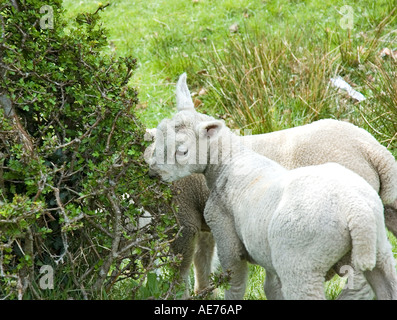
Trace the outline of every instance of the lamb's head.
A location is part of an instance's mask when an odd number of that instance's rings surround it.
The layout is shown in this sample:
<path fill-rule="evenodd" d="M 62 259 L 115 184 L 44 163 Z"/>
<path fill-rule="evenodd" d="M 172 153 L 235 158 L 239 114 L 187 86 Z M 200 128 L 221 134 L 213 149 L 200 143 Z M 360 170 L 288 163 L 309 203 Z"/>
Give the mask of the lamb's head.
<path fill-rule="evenodd" d="M 225 126 L 223 121 L 216 120 L 212 117 L 196 112 L 194 106 L 191 95 L 186 83 L 186 75 L 184 72 L 180 77 L 176 85 L 177 114 L 171 119 L 164 119 L 158 126 L 156 130 L 151 129 L 146 135 L 148 141 L 155 140 L 145 151 L 145 159 L 149 166 L 149 176 L 159 176 L 165 181 L 172 181 L 180 179 L 194 173 L 199 173 L 203 172 L 212 159 L 217 158 L 217 147 L 214 148 L 215 152 L 210 152 L 210 143 L 219 138 L 219 132 L 224 129 L 228 130 Z"/>
<path fill-rule="evenodd" d="M 206 115 L 195 112 L 187 111 L 180 111 L 171 119 L 165 119 L 158 125 L 155 136 L 155 140 L 153 144 L 149 146 L 145 152 L 145 157 L 146 161 L 149 165 L 151 175 L 158 175 L 165 181 L 174 181 L 190 175 L 194 173 L 201 173 L 205 171 L 210 159 L 210 150 L 211 141 L 217 139 L 221 130 L 226 128 L 223 122 Z"/>

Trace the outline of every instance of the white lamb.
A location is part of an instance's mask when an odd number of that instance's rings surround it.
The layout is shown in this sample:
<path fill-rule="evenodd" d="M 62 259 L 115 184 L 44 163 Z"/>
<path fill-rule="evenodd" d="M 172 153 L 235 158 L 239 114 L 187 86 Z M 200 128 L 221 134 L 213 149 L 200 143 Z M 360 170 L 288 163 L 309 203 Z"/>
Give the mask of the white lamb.
<path fill-rule="evenodd" d="M 203 173 L 211 192 L 203 215 L 215 238 L 222 268 L 232 270 L 231 288 L 225 292 L 225 299 L 243 299 L 247 277 L 247 261 L 261 265 L 267 271 L 265 293 L 268 298 L 305 299 L 325 299 L 323 283 L 328 272 L 347 255 L 351 256 L 352 265 L 364 274 L 379 299 L 397 299 L 397 278 L 393 256 L 386 236 L 382 203 L 377 193 L 362 177 L 335 163 L 288 170 L 275 162 L 243 146 L 238 138 L 220 121 L 208 116 L 189 111 L 179 111 L 171 121 L 163 120 L 158 127 L 151 168 L 157 172 L 165 181 L 173 181 L 195 173 Z"/>
<path fill-rule="evenodd" d="M 289 169 L 310 165 L 314 165 L 329 162 L 336 162 L 354 171 L 367 180 L 380 195 L 385 207 L 385 218 L 387 227 L 397 237 L 397 165 L 394 158 L 388 150 L 377 142 L 368 132 L 349 123 L 328 119 L 318 121 L 308 125 L 266 134 L 239 137 L 241 143 L 249 145 L 253 150 L 274 160 Z M 203 218 L 204 208 L 209 192 L 202 175 L 196 174 L 179 180 L 173 183 L 174 198 L 179 207 L 178 214 L 178 219 L 182 228 L 183 236 L 178 238 L 172 245 L 175 252 L 182 254 L 182 263 L 179 271 L 186 282 L 186 289 L 185 298 L 188 297 L 188 277 L 191 263 L 194 259 L 196 280 L 195 285 L 195 292 L 199 291 L 208 286 L 214 243 L 212 235 Z M 363 276 L 355 275 L 354 287 L 350 286 L 342 292 L 339 298 L 351 299 L 370 298 L 372 293 Z M 192 99 L 186 83 L 186 74 L 182 74 L 176 88 L 178 111 L 185 110 L 195 112 Z M 151 158 L 154 147 L 153 143 L 146 151 L 146 158 Z M 148 133 L 148 139 L 155 139 L 155 128 Z"/>

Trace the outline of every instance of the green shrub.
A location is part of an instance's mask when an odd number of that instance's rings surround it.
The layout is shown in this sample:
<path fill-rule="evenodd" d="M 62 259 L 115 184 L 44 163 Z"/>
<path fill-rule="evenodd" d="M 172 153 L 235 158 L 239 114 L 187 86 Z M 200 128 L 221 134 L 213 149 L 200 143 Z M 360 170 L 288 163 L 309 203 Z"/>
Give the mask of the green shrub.
<path fill-rule="evenodd" d="M 137 91 L 126 85 L 136 66 L 136 60 L 131 57 L 117 57 L 106 53 L 108 44 L 106 32 L 99 19 L 100 8 L 94 13 L 79 14 L 73 23 L 66 25 L 60 0 L 31 0 L 21 1 L 9 0 L 0 4 L 0 88 L 0 298 L 26 298 L 81 299 L 110 297 L 112 287 L 124 279 L 132 278 L 129 294 L 122 298 L 132 298 L 146 280 L 146 276 L 160 266 L 172 266 L 176 260 L 168 251 L 176 223 L 169 190 L 167 186 L 148 179 L 142 154 L 146 146 L 143 136 L 146 129 L 136 117 L 134 109 L 137 102 Z M 171 270 L 168 279 L 159 277 L 158 281 L 168 283 L 167 289 L 158 296 L 169 296 L 174 288 Z M 151 215 L 151 223 L 140 229 L 137 222 L 146 209 Z"/>

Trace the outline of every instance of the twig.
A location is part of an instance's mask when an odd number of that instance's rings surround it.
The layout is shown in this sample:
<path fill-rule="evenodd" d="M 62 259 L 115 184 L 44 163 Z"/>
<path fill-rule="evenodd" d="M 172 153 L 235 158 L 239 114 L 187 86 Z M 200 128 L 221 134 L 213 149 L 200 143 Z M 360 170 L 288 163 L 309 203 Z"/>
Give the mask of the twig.
<path fill-rule="evenodd" d="M 103 10 L 111 4 L 109 3 L 105 4 L 107 5 L 102 5 L 97 8 L 97 10 L 92 14 L 94 15 L 98 13 L 98 12 Z"/>
<path fill-rule="evenodd" d="M 109 271 L 110 267 L 113 262 L 118 256 L 118 250 L 122 234 L 120 229 L 121 211 L 118 203 L 116 203 L 116 196 L 113 189 L 110 189 L 106 196 L 110 203 L 112 208 L 113 214 L 113 228 L 111 252 L 108 257 L 108 259 L 104 262 L 99 271 L 99 276 L 94 286 L 94 291 L 99 291 Z"/>
<path fill-rule="evenodd" d="M 104 152 L 106 155 L 109 151 L 110 145 L 110 141 L 113 135 L 116 125 L 118 119 L 121 114 L 122 111 L 119 111 L 116 115 L 113 122 L 112 127 L 107 139 L 107 143 Z"/>

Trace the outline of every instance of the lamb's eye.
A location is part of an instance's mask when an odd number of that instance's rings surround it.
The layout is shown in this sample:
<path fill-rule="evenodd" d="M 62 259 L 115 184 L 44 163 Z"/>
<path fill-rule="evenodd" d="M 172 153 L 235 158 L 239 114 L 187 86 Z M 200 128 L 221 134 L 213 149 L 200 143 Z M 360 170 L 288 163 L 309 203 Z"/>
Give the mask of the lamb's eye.
<path fill-rule="evenodd" d="M 183 146 L 179 146 L 177 149 L 175 154 L 177 155 L 175 156 L 186 156 L 188 152 L 188 150 L 186 146 L 182 145 Z"/>
<path fill-rule="evenodd" d="M 176 154 L 178 156 L 183 156 L 187 155 L 188 151 L 183 152 L 177 151 Z"/>

